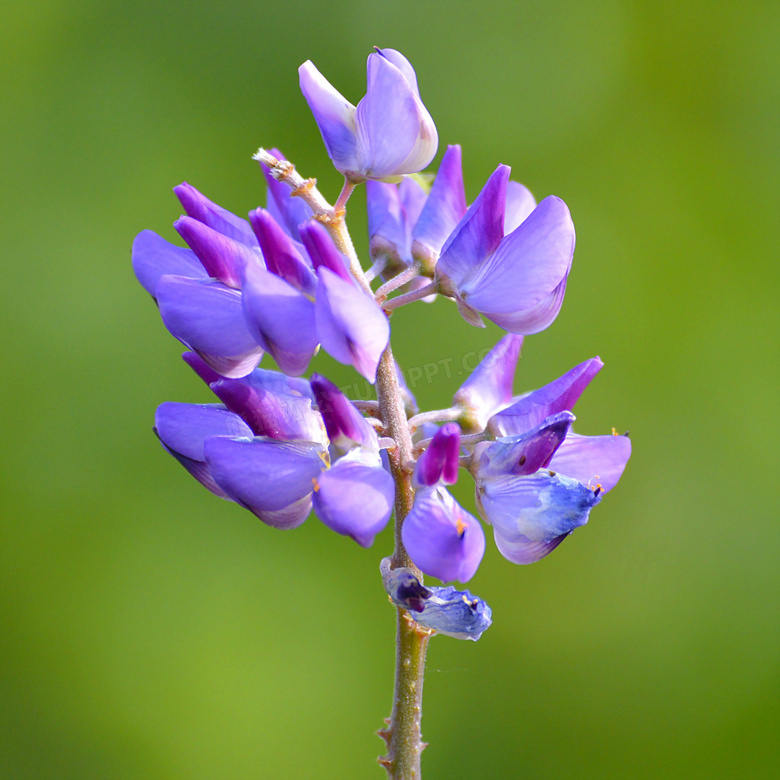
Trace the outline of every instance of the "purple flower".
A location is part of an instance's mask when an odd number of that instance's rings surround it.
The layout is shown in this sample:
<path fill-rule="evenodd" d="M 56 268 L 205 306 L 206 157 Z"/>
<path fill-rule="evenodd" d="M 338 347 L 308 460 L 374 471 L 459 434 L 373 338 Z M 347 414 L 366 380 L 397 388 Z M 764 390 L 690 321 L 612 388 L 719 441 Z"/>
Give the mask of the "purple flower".
<path fill-rule="evenodd" d="M 382 565 L 383 583 L 388 594 L 395 605 L 409 611 L 417 623 L 422 626 L 453 638 L 476 641 L 491 624 L 492 611 L 486 602 L 467 591 L 460 591 L 452 587 L 424 587 L 411 570 L 404 567 L 390 569 L 386 558 Z"/>
<path fill-rule="evenodd" d="M 459 427 L 451 422 L 437 432 L 426 451 L 418 461 L 415 473 L 415 482 L 419 486 L 415 494 L 413 508 L 404 520 L 402 528 L 403 544 L 415 564 L 425 573 L 445 581 L 467 582 L 475 573 L 484 554 L 485 538 L 479 521 L 461 507 L 443 485 L 456 482 L 459 462 Z"/>
<path fill-rule="evenodd" d="M 491 176 L 482 191 L 446 242 L 435 269 L 435 277 L 441 293 L 454 298 L 462 315 L 472 324 L 481 325 L 480 313 L 511 333 L 530 334 L 543 330 L 552 323 L 561 307 L 574 250 L 575 233 L 568 209 L 562 200 L 550 195 L 523 218 L 530 203 L 520 191 L 508 192 L 509 168 L 501 164 Z M 506 235 L 505 228 L 514 228 Z"/>
<path fill-rule="evenodd" d="M 631 446 L 627 436 L 586 437 L 572 434 L 570 428 L 575 416 L 566 410 L 552 415 L 530 431 L 502 438 L 492 443 L 477 445 L 471 466 L 476 482 L 477 505 L 484 519 L 493 525 L 496 544 L 505 558 L 519 564 L 533 563 L 550 553 L 576 528 L 586 523 L 591 510 L 618 481 L 630 456 Z"/>
<path fill-rule="evenodd" d="M 367 92 L 356 108 L 335 90 L 309 60 L 299 68 L 301 89 L 317 122 L 328 153 L 336 168 L 351 180 L 375 179 L 397 181 L 401 176 L 422 170 L 434 157 L 438 144 L 436 128 L 420 97 L 414 70 L 400 53 L 391 49 L 378 49 L 368 57 Z"/>

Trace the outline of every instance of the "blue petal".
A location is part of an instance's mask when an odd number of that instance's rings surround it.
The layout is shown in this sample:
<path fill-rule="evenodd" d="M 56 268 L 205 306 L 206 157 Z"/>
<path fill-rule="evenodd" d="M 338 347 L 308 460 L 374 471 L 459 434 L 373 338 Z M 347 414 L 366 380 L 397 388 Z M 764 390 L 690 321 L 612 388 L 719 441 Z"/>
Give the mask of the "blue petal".
<path fill-rule="evenodd" d="M 546 469 L 529 476 L 508 476 L 479 481 L 477 487 L 477 503 L 484 518 L 493 525 L 495 540 L 500 552 L 510 561 L 520 564 L 533 563 L 548 554 L 573 530 L 587 522 L 590 510 L 601 500 L 598 494 L 578 481 Z"/>
<path fill-rule="evenodd" d="M 578 480 L 591 489 L 598 488 L 601 494 L 609 491 L 617 484 L 624 470 L 631 453 L 631 442 L 627 436 L 614 435 L 598 436 L 584 436 L 570 433 L 558 449 L 549 464 L 551 469 Z"/>
<path fill-rule="evenodd" d="M 257 247 L 257 242 L 248 223 L 243 219 L 214 203 L 204 196 L 198 190 L 187 183 L 183 183 L 173 188 L 187 215 L 199 221 L 222 234 L 251 247 Z"/>

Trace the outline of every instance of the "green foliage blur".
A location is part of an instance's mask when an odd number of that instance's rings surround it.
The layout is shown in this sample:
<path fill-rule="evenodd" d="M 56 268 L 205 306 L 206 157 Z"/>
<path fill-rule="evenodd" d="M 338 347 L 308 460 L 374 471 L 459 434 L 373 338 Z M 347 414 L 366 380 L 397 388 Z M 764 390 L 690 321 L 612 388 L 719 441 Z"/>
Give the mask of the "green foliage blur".
<path fill-rule="evenodd" d="M 423 724 L 427 778 L 775 778 L 780 764 L 780 530 L 778 506 L 778 263 L 780 191 L 780 3 L 766 1 L 649 3 L 641 0 L 386 2 L 69 0 L 10 0 L 0 30 L 0 186 L 4 280 L 0 310 L 3 360 L 0 466 L 0 778 L 11 780 L 179 780 L 383 777 L 374 760 L 384 746 L 374 734 L 391 707 L 394 621 L 378 576 L 378 560 L 392 548 L 389 530 L 367 551 L 310 520 L 296 531 L 278 532 L 199 487 L 160 447 L 150 429 L 160 402 L 210 400 L 131 272 L 130 247 L 135 233 L 150 227 L 173 241 L 180 208 L 170 188 L 184 179 L 240 215 L 265 202 L 264 182 L 250 155 L 260 146 L 278 146 L 333 199 L 340 185 L 297 85 L 297 67 L 308 58 L 353 102 L 363 95 L 366 57 L 374 44 L 398 48 L 411 59 L 443 144 L 462 143 L 469 199 L 501 161 L 540 198 L 554 192 L 568 202 L 579 234 L 564 310 L 549 331 L 526 339 L 515 390 L 536 388 L 597 353 L 607 365 L 577 406 L 579 433 L 630 429 L 635 452 L 621 483 L 563 547 L 533 567 L 515 567 L 492 546 L 470 588 L 492 604 L 495 624 L 477 644 L 435 637 L 429 655 Z M 396 356 L 406 368 L 452 359 L 413 388 L 423 409 L 446 405 L 474 354 L 500 335 L 468 326 L 445 300 L 397 311 L 392 320 Z M 361 193 L 350 204 L 351 228 L 362 252 L 367 245 Z M 322 356 L 314 366 L 344 385 L 357 375 Z M 465 477 L 457 496 L 473 507 Z"/>

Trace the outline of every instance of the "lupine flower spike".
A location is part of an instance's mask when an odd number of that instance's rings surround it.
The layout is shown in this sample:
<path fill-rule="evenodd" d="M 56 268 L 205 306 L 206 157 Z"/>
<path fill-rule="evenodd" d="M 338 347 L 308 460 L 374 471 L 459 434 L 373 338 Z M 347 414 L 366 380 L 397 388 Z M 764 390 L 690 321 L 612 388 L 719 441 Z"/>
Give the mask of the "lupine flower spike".
<path fill-rule="evenodd" d="M 300 66 L 300 84 L 334 165 L 345 177 L 344 188 L 333 206 L 278 150 L 257 152 L 268 190 L 245 219 L 219 206 L 186 182 L 173 188 L 185 213 L 173 224 L 184 245 L 174 245 L 148 229 L 137 235 L 131 255 L 136 278 L 155 302 L 167 331 L 187 347 L 183 360 L 213 392 L 213 403 L 162 403 L 155 414 L 154 431 L 165 451 L 213 495 L 250 511 L 265 525 L 284 531 L 298 527 L 313 513 L 326 527 L 364 547 L 389 545 L 385 529 L 395 509 L 395 549 L 380 565 L 385 592 L 398 611 L 397 692 L 389 727 L 381 731 L 389 753 L 379 761 L 396 777 L 419 777 L 421 696 L 426 644 L 432 634 L 476 641 L 492 623 L 491 609 L 483 599 L 450 583 L 475 579 L 487 546 L 482 521 L 491 526 L 498 551 L 513 564 L 537 563 L 590 518 L 590 513 L 619 481 L 632 450 L 627 435 L 581 436 L 573 432 L 575 403 L 603 365 L 598 356 L 585 361 L 543 387 L 514 396 L 513 385 L 524 338 L 551 326 L 562 304 L 573 259 L 575 233 L 568 207 L 556 196 L 537 200 L 500 164 L 470 207 L 466 201 L 459 145 L 448 145 L 435 177 L 418 173 L 431 163 L 438 146 L 437 128 L 421 100 L 415 72 L 404 56 L 392 49 L 378 49 L 368 57 L 367 93 L 355 107 L 329 84 L 310 61 Z M 394 308 L 438 295 L 451 298 L 469 324 L 483 325 L 486 318 L 506 331 L 455 393 L 449 408 L 421 412 L 390 349 L 389 314 Z M 369 261 L 361 264 L 345 222 L 347 197 L 358 183 L 366 182 L 369 232 Z M 319 371 L 320 349 L 377 387 L 376 400 L 352 400 Z M 450 491 L 463 470 L 475 481 L 475 515 L 461 505 Z M 424 576 L 439 578 L 445 585 L 425 583 Z"/>

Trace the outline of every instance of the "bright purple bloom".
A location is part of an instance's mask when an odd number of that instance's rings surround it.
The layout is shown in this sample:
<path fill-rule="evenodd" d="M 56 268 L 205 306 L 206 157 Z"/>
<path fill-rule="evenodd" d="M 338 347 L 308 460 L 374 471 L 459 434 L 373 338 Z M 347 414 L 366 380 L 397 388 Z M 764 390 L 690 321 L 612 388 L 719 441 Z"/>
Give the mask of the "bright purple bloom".
<path fill-rule="evenodd" d="M 439 484 L 448 485 L 455 484 L 458 476 L 460 447 L 460 430 L 458 425 L 454 423 L 447 423 L 434 435 L 430 444 L 417 461 L 417 466 L 415 472 L 415 480 L 418 485 L 425 487 L 431 487 Z"/>
<path fill-rule="evenodd" d="M 510 167 L 501 165 L 491 176 L 482 191 L 445 244 L 435 270 L 435 277 L 441 292 L 455 299 L 461 313 L 470 323 L 478 325 L 482 314 L 509 332 L 520 334 L 531 334 L 543 330 L 553 322 L 561 306 L 574 252 L 575 233 L 568 209 L 562 200 L 553 196 L 546 198 L 527 216 L 514 226 L 523 215 L 523 198 L 508 192 Z M 505 236 L 505 224 L 515 229 Z M 507 215 L 508 200 L 511 210 Z"/>
<path fill-rule="evenodd" d="M 403 567 L 391 569 L 383 563 L 382 570 L 384 586 L 394 604 L 409 611 L 418 624 L 442 634 L 455 638 L 476 641 L 491 624 L 492 611 L 486 602 L 467 591 L 460 591 L 452 587 L 423 586 L 410 569 Z"/>
<path fill-rule="evenodd" d="M 356 108 L 333 88 L 309 60 L 299 68 L 301 88 L 318 125 L 328 153 L 336 168 L 354 182 L 366 179 L 399 180 L 400 176 L 422 170 L 434 157 L 438 144 L 438 137 L 432 118 L 421 101 L 413 68 L 399 52 L 391 49 L 378 49 L 367 58 L 367 92 Z"/>
<path fill-rule="evenodd" d="M 507 334 L 493 347 L 454 395 L 453 400 L 455 405 L 463 409 L 463 415 L 458 419 L 462 426 L 470 432 L 480 432 L 487 426 L 488 420 L 493 414 L 510 403 L 512 399 L 513 380 L 524 337 L 513 334 Z"/>
<path fill-rule="evenodd" d="M 562 376 L 542 388 L 519 397 L 510 405 L 493 415 L 487 426 L 489 431 L 498 436 L 505 436 L 523 433 L 539 425 L 550 416 L 565 410 L 571 411 L 582 393 L 603 366 L 603 362 L 597 356 L 576 366 Z"/>

